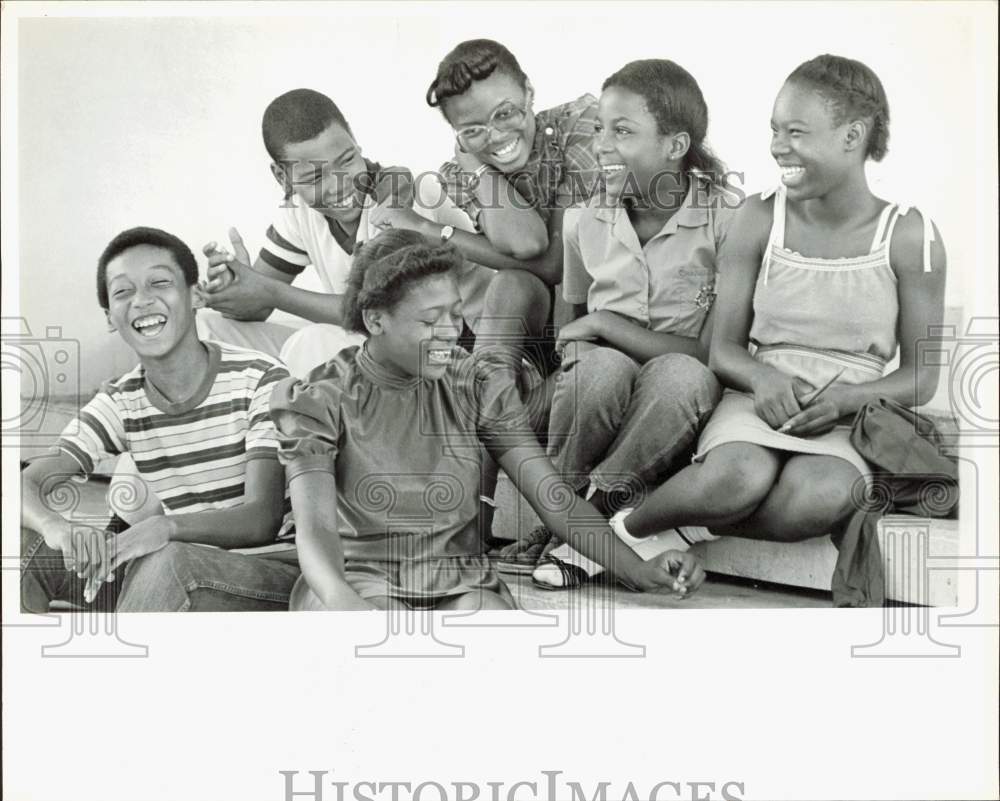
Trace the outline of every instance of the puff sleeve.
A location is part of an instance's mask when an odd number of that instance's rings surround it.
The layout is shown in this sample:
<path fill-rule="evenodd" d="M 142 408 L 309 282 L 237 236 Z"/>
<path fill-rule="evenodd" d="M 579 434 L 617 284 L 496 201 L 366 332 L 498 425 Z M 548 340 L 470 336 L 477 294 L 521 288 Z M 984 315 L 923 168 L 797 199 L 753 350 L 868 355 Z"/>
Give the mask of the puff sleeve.
<path fill-rule="evenodd" d="M 341 418 L 340 411 L 342 390 L 338 382 L 331 380 L 320 380 L 311 383 L 289 377 L 275 386 L 270 399 L 270 411 L 279 438 L 278 459 L 285 467 L 288 481 L 303 473 L 317 471 L 333 473 L 341 431 Z"/>

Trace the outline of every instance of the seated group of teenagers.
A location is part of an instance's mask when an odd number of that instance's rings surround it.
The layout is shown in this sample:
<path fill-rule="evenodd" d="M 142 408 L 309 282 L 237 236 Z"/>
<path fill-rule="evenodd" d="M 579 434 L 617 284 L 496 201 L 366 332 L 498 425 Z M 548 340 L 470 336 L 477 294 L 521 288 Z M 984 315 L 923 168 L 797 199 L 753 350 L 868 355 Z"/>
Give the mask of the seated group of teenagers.
<path fill-rule="evenodd" d="M 849 442 L 849 421 L 867 402 L 886 397 L 909 407 L 928 402 L 937 385 L 936 367 L 916 363 L 915 344 L 943 315 L 945 250 L 929 218 L 871 193 L 864 167 L 887 154 L 889 105 L 877 74 L 859 61 L 825 54 L 797 66 L 779 89 L 771 114 L 771 153 L 781 173 L 778 188 L 749 195 L 728 184 L 726 170 L 706 144 L 708 109 L 695 77 L 668 59 L 632 61 L 606 79 L 600 92 L 536 113 L 532 85 L 510 50 L 491 40 L 460 43 L 442 62 L 425 98 L 455 131 L 454 155 L 429 182 L 369 160 L 332 99 L 302 88 L 276 98 L 263 113 L 263 140 L 283 197 L 254 261 L 234 228 L 230 248 L 208 242 L 205 280 L 188 245 L 167 231 L 141 226 L 115 235 L 97 261 L 97 292 L 109 325 L 137 353 L 138 366 L 103 386 L 51 449 L 22 470 L 22 606 L 43 613 L 55 599 L 96 611 L 165 611 L 515 608 L 503 572 L 523 572 L 547 590 L 577 587 L 600 572 L 629 589 L 689 597 L 706 578 L 689 545 L 724 535 L 792 542 L 833 532 L 853 513 L 852 495 L 871 470 Z M 64 481 L 89 474 L 113 456 L 134 503 L 114 505 L 110 524 L 92 525 L 59 513 L 46 499 Z M 493 494 L 501 468 L 544 525 L 512 543 L 492 539 Z M 311 264 L 324 291 L 309 291 L 292 283 Z M 641 543 L 656 541 L 653 557 L 641 558 Z"/>

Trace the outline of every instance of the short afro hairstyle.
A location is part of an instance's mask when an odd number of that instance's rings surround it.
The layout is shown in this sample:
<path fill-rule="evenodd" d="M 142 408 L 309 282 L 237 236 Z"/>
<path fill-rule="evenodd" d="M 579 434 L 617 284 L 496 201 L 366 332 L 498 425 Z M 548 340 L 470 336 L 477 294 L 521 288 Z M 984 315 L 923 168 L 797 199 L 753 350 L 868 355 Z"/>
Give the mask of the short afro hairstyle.
<path fill-rule="evenodd" d="M 97 293 L 100 306 L 105 310 L 109 310 L 109 297 L 106 277 L 108 264 L 122 253 L 132 248 L 145 245 L 162 248 L 170 252 L 183 275 L 187 286 L 195 285 L 198 280 L 198 266 L 192 251 L 183 241 L 174 235 L 160 229 L 149 227 L 135 227 L 124 231 L 115 236 L 105 248 L 98 260 L 97 271 Z"/>
<path fill-rule="evenodd" d="M 338 124 L 353 136 L 350 127 L 341 111 L 329 97 L 312 89 L 302 88 L 287 92 L 274 99 L 265 110 L 262 122 L 262 134 L 265 147 L 273 162 L 280 162 L 283 158 L 283 149 L 287 144 L 303 142 L 316 137 L 333 123 Z"/>

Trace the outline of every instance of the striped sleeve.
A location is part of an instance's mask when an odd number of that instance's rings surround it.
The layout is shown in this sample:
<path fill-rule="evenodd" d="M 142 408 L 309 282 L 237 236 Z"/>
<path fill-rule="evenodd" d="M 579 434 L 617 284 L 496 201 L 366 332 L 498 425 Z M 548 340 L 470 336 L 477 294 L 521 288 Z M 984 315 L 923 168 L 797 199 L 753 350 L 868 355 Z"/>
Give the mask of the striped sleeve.
<path fill-rule="evenodd" d="M 279 445 L 277 434 L 270 412 L 270 397 L 275 385 L 280 381 L 290 376 L 286 368 L 276 365 L 266 371 L 260 378 L 253 392 L 248 411 L 249 426 L 246 436 L 246 459 L 261 458 L 269 458 L 276 459 Z"/>
<path fill-rule="evenodd" d="M 71 422 L 62 433 L 57 444 L 58 449 L 73 457 L 80 465 L 85 474 L 90 475 L 102 459 L 119 455 L 126 451 L 124 425 L 119 408 L 112 397 L 106 392 L 102 391 L 97 394 L 80 412 L 77 420 Z"/>
<path fill-rule="evenodd" d="M 297 222 L 291 209 L 280 209 L 277 218 L 267 230 L 264 244 L 259 253 L 260 259 L 276 270 L 295 277 L 312 262 L 300 235 Z"/>

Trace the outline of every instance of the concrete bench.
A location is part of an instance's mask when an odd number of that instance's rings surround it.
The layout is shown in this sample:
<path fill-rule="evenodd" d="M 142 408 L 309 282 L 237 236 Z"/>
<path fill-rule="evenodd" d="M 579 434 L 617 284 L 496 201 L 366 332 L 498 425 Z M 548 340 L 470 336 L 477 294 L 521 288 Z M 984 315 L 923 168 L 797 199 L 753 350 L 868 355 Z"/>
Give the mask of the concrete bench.
<path fill-rule="evenodd" d="M 878 534 L 885 567 L 887 598 L 892 601 L 947 606 L 958 606 L 958 570 L 926 570 L 926 558 L 957 556 L 959 552 L 958 521 L 921 518 L 904 515 L 888 515 L 880 522 Z M 838 553 L 828 536 L 797 543 L 778 543 L 730 537 L 707 543 L 700 543 L 691 550 L 700 558 L 705 569 L 714 573 L 790 586 L 829 591 Z M 494 537 L 512 540 L 524 537 L 541 522 L 506 476 L 501 474 L 495 496 L 497 507 L 493 528 Z"/>

